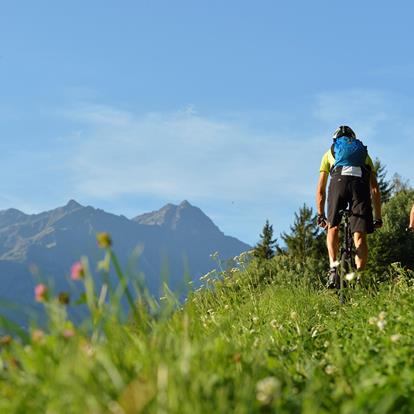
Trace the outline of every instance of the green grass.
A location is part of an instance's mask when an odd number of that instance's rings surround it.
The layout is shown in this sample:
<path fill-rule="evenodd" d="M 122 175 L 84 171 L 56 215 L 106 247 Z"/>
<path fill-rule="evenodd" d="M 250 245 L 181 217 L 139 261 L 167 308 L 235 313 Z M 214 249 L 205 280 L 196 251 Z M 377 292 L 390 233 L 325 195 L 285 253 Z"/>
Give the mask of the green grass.
<path fill-rule="evenodd" d="M 318 279 L 310 267 L 291 263 L 287 257 L 265 264 L 238 265 L 240 269 L 207 276 L 203 282 L 209 287 L 190 294 L 182 308 L 168 291 L 159 304 L 143 293 L 128 322 L 123 322 L 117 306 L 120 293 L 126 289 L 125 279 L 120 279 L 120 290 L 114 292 L 111 301 L 99 301 L 88 271 L 83 282 L 87 288 L 86 299 L 92 314 L 81 327 L 73 327 L 66 317 L 65 306 L 51 297 L 46 304 L 51 320 L 49 328 L 42 331 L 31 328 L 31 340 L 2 337 L 0 368 L 0 413 L 7 413 L 220 413 L 276 412 L 281 413 L 411 413 L 414 409 L 414 324 L 413 287 L 405 272 L 395 267 L 389 282 L 375 289 L 360 288 L 351 291 L 346 305 L 340 305 L 336 295 L 318 288 Z"/>

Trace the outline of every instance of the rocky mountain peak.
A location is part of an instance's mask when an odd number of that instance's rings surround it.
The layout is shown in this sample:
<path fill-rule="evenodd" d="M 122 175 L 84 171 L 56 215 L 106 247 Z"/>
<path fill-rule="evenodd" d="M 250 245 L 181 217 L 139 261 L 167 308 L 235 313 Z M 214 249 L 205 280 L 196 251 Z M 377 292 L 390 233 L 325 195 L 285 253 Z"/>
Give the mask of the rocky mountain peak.
<path fill-rule="evenodd" d="M 159 210 L 137 216 L 133 220 L 140 224 L 151 225 L 155 225 L 172 230 L 196 232 L 201 233 L 221 232 L 208 216 L 203 213 L 199 208 L 192 205 L 186 200 L 185 200 L 178 205 L 175 205 L 170 203 L 166 205 Z"/>

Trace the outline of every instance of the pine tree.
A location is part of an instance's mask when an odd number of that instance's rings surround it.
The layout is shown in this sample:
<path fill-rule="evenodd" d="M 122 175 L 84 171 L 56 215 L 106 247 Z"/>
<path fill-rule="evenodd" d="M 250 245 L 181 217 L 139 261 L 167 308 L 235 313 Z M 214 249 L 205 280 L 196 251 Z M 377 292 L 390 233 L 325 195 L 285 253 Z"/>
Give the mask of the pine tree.
<path fill-rule="evenodd" d="M 381 197 L 381 201 L 384 202 L 390 201 L 389 200 L 395 187 L 395 183 L 391 182 L 385 178 L 387 173 L 385 165 L 381 164 L 380 160 L 377 158 L 374 162 L 374 168 L 377 172 L 377 179 L 380 191 Z"/>
<path fill-rule="evenodd" d="M 393 185 L 392 194 L 396 195 L 402 192 L 406 192 L 412 190 L 408 179 L 404 179 L 402 176 L 397 173 L 396 172 L 393 176 L 392 181 Z"/>
<path fill-rule="evenodd" d="M 273 226 L 269 224 L 267 219 L 263 229 L 262 234 L 260 234 L 261 241 L 255 246 L 253 253 L 254 256 L 260 259 L 271 259 L 275 253 L 275 249 L 279 249 L 277 245 L 277 239 L 272 239 L 273 235 Z"/>
<path fill-rule="evenodd" d="M 287 252 L 295 258 L 304 261 L 306 257 L 325 258 L 327 255 L 325 244 L 325 236 L 321 231 L 317 224 L 317 218 L 312 209 L 304 204 L 295 215 L 295 219 L 294 223 L 290 228 L 290 234 L 286 233 L 282 233 L 282 237 L 287 247 Z"/>

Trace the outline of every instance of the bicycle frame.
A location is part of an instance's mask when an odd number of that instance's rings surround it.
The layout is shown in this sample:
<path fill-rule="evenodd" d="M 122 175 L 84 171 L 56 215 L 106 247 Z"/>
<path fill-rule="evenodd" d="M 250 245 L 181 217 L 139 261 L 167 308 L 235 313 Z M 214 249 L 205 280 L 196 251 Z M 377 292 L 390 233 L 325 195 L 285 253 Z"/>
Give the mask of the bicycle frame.
<path fill-rule="evenodd" d="M 344 297 L 344 279 L 347 274 L 353 272 L 355 269 L 355 265 L 354 258 L 355 254 L 353 237 L 350 226 L 349 218 L 352 214 L 351 210 L 348 208 L 340 212 L 343 218 L 343 233 L 342 244 L 340 250 L 340 261 L 338 270 L 339 284 L 339 292 L 340 302 L 344 303 L 345 298 Z"/>

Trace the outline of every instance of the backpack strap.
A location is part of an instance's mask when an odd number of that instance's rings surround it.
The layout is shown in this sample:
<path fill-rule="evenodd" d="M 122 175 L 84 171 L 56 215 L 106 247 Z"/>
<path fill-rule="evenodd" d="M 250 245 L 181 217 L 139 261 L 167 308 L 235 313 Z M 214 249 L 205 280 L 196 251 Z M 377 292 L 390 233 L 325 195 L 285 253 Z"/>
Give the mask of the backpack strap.
<path fill-rule="evenodd" d="M 335 159 L 334 148 L 334 144 L 335 146 L 336 139 L 334 139 L 333 142 L 332 146 L 331 144 L 331 148 L 330 150 L 333 158 Z M 334 168 L 334 164 L 333 164 L 330 169 L 330 174 L 332 174 Z"/>

